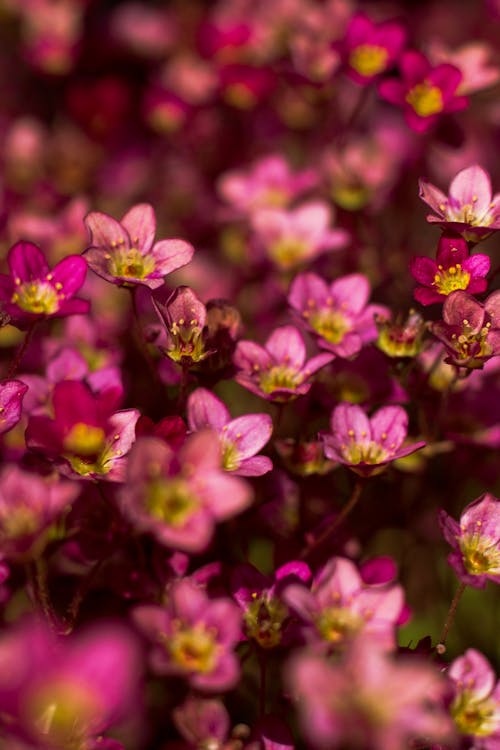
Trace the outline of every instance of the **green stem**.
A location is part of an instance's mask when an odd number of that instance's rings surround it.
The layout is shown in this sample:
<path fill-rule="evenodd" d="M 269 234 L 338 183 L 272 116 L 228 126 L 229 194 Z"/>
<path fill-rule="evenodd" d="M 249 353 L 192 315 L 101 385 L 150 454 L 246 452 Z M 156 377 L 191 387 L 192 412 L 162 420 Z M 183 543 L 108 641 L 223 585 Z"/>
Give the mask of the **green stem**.
<path fill-rule="evenodd" d="M 27 330 L 23 341 L 19 347 L 13 360 L 10 366 L 5 379 L 8 380 L 12 379 L 17 372 L 31 340 L 37 323 L 37 321 L 33 321 Z"/>
<path fill-rule="evenodd" d="M 47 580 L 47 570 L 46 565 L 42 558 L 39 558 L 27 564 L 27 574 L 36 607 L 50 626 L 55 632 L 59 632 L 59 623 L 52 606 Z"/>

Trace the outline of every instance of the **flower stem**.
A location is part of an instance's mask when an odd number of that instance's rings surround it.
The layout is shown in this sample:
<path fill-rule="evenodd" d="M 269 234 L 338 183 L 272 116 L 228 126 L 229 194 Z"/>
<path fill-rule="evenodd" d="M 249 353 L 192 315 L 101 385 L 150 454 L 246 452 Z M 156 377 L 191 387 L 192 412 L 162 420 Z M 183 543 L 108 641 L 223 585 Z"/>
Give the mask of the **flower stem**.
<path fill-rule="evenodd" d="M 36 607 L 50 626 L 55 632 L 59 632 L 58 621 L 53 609 L 47 582 L 47 572 L 46 565 L 41 557 L 27 564 L 26 569 L 27 577 L 31 588 L 34 601 Z"/>
<path fill-rule="evenodd" d="M 267 670 L 266 653 L 259 653 L 259 671 L 260 675 L 259 694 L 259 713 L 261 718 L 265 717 L 266 709 L 267 678 Z"/>
<path fill-rule="evenodd" d="M 436 647 L 439 653 L 444 653 L 445 649 L 445 644 L 447 636 L 454 619 L 458 605 L 466 587 L 465 583 L 461 582 L 451 603 L 446 619 L 439 641 Z"/>
<path fill-rule="evenodd" d="M 343 522 L 351 512 L 357 504 L 361 496 L 363 485 L 363 479 L 358 477 L 354 486 L 351 495 L 339 514 L 335 517 L 330 525 L 309 545 L 301 552 L 300 559 L 306 559 L 315 551 L 324 544 Z"/>
<path fill-rule="evenodd" d="M 37 321 L 33 321 L 27 330 L 23 341 L 16 352 L 16 354 L 10 366 L 5 379 L 8 380 L 12 379 L 17 372 L 31 340 L 37 323 Z"/>

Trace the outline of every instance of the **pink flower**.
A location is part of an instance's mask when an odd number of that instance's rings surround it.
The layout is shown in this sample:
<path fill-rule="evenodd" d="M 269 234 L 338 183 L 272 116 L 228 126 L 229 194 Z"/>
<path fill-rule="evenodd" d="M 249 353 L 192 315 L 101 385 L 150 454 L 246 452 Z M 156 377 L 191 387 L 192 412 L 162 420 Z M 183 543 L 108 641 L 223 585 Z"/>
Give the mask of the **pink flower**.
<path fill-rule="evenodd" d="M 203 360 L 214 352 L 205 347 L 207 315 L 206 307 L 189 287 L 182 286 L 175 289 L 164 304 L 158 298 L 152 297 L 153 304 L 159 318 L 165 328 L 166 340 L 166 346 L 160 346 L 163 353 L 175 362 L 195 364 Z"/>
<path fill-rule="evenodd" d="M 404 595 L 401 586 L 394 584 L 365 584 L 354 563 L 345 558 L 333 557 L 315 577 L 310 590 L 298 583 L 288 585 L 283 594 L 284 600 L 305 624 L 305 633 L 308 640 L 314 642 L 321 642 L 335 647 L 344 645 L 359 634 L 374 640 L 379 645 L 390 649 L 395 647 L 395 629 L 404 605 Z"/>
<path fill-rule="evenodd" d="M 3 715 L 9 715 L 8 733 L 27 742 L 30 749 L 51 750 L 55 748 L 79 748 L 119 750 L 122 746 L 104 738 L 99 745 L 100 736 L 110 728 L 135 715 L 139 692 L 140 656 L 136 641 L 126 629 L 112 625 L 100 625 L 76 637 L 57 638 L 39 623 L 25 623 L 4 634 L 0 640 L 1 658 L 10 675 L 0 681 L 0 707 Z"/>
<path fill-rule="evenodd" d="M 7 432 L 15 426 L 20 421 L 24 396 L 28 390 L 28 385 L 18 380 L 7 380 L 0 383 L 0 434 Z"/>
<path fill-rule="evenodd" d="M 283 326 L 274 330 L 268 338 L 264 347 L 248 340 L 238 341 L 233 361 L 239 371 L 235 377 L 236 381 L 252 392 L 270 401 L 286 402 L 310 391 L 311 383 L 307 382 L 315 372 L 333 360 L 333 354 L 321 354 L 306 361 L 306 350 L 303 338 L 294 326 Z"/>
<path fill-rule="evenodd" d="M 304 273 L 297 275 L 290 287 L 288 302 L 309 330 L 317 337 L 319 346 L 341 357 L 347 358 L 352 357 L 360 351 L 363 344 L 377 339 L 377 330 L 375 322 L 375 315 L 388 315 L 388 309 L 380 305 L 367 304 L 370 292 L 368 279 L 363 274 L 352 274 L 339 278 L 329 285 L 319 276 L 313 273 Z"/>
<path fill-rule="evenodd" d="M 481 304 L 465 291 L 459 290 L 451 293 L 446 299 L 442 310 L 443 320 L 431 323 L 431 332 L 445 345 L 448 355 L 445 361 L 456 366 L 470 369 L 481 368 L 487 360 L 500 353 L 500 290 L 495 291 Z"/>
<path fill-rule="evenodd" d="M 468 649 L 463 655 L 455 659 L 450 665 L 447 673 L 453 684 L 454 692 L 454 697 L 450 707 L 450 712 L 458 730 L 461 734 L 466 735 L 473 744 L 474 750 L 497 750 L 500 742 L 500 682 L 496 678 L 495 673 L 487 659 L 478 651 L 474 649 Z"/>
<path fill-rule="evenodd" d="M 203 388 L 199 388 L 189 395 L 187 403 L 187 416 L 189 429 L 194 432 L 208 428 L 213 430 L 217 433 L 221 448 L 223 469 L 240 476 L 261 476 L 272 469 L 272 462 L 268 457 L 254 455 L 269 441 L 272 431 L 272 420 L 268 414 L 248 414 L 231 420 L 231 416 L 224 403 L 209 391 Z"/>
<path fill-rule="evenodd" d="M 239 676 L 239 662 L 233 650 L 240 638 L 241 616 L 238 606 L 228 598 L 209 599 L 205 592 L 190 579 L 173 582 L 167 592 L 168 598 L 166 606 L 146 605 L 137 607 L 132 614 L 136 624 L 152 643 L 150 660 L 153 670 L 158 673 L 184 676 L 195 689 L 212 692 L 229 690 L 237 683 Z"/>
<path fill-rule="evenodd" d="M 488 579 L 500 584 L 500 500 L 489 493 L 485 493 L 468 505 L 462 513 L 459 524 L 442 509 L 439 515 L 439 521 L 446 540 L 452 547 L 453 551 L 448 557 L 448 561 L 462 582 L 477 588 L 484 588 Z"/>
<path fill-rule="evenodd" d="M 27 446 L 32 450 L 38 451 L 57 462 L 62 470 L 75 477 L 89 479 L 101 479 L 109 481 L 122 481 L 125 469 L 125 458 L 135 438 L 135 425 L 139 417 L 139 410 L 131 409 L 113 412 L 114 403 L 105 391 L 98 397 L 94 396 L 88 387 L 80 382 L 67 380 L 56 384 L 53 391 L 52 400 L 53 418 L 46 416 L 32 416 L 28 424 L 26 435 Z"/>
<path fill-rule="evenodd" d="M 439 116 L 444 113 L 456 112 L 465 108 L 468 102 L 466 98 L 457 94 L 462 78 L 461 72 L 454 65 L 444 64 L 433 66 L 422 53 L 412 50 L 408 50 L 401 56 L 400 65 L 402 81 L 387 79 L 378 84 L 381 97 L 394 104 L 402 107 L 407 124 L 417 132 L 422 133 L 426 131 L 437 122 Z"/>
<path fill-rule="evenodd" d="M 129 458 L 126 484 L 120 493 L 120 501 L 123 512 L 139 531 L 152 533 L 160 544 L 191 553 L 203 552 L 209 545 L 217 523 L 232 517 L 246 509 L 252 500 L 252 493 L 248 483 L 221 470 L 220 446 L 215 434 L 210 430 L 204 430 L 187 438 L 177 454 L 164 441 L 151 437 L 142 437 L 137 440 Z"/>
<path fill-rule="evenodd" d="M 141 284 L 153 289 L 162 286 L 164 277 L 188 263 L 193 256 L 194 248 L 188 243 L 181 239 L 162 240 L 155 243 L 156 222 L 152 206 L 148 204 L 138 204 L 129 210 L 119 222 L 106 214 L 92 211 L 84 220 L 90 235 L 91 246 L 85 253 L 90 268 L 101 277 L 115 284 L 129 286 Z"/>
<path fill-rule="evenodd" d="M 87 265 L 83 257 L 74 255 L 66 257 L 51 270 L 42 251 L 31 242 L 19 242 L 10 249 L 7 259 L 11 275 L 0 274 L 0 303 L 4 310 L 19 327 L 26 327 L 35 321 L 47 317 L 61 317 L 74 314 L 86 314 L 89 310 L 90 302 L 74 297 L 85 281 Z"/>
<path fill-rule="evenodd" d="M 403 445 L 407 436 L 408 418 L 404 409 L 399 406 L 390 406 L 382 407 L 369 418 L 361 407 L 348 403 L 341 403 L 333 410 L 330 421 L 331 433 L 323 434 L 324 447 L 327 458 L 346 465 L 359 475 L 367 477 L 380 473 L 389 463 L 410 454 L 423 447 L 426 444 L 422 441 L 408 445 Z"/>
<path fill-rule="evenodd" d="M 281 270 L 289 270 L 310 262 L 324 252 L 340 249 L 347 244 L 350 235 L 343 229 L 330 230 L 331 210 L 326 203 L 316 201 L 303 204 L 295 209 L 263 208 L 254 212 L 251 218 L 251 225 L 256 235 L 257 242 L 263 246 L 269 259 Z"/>
<path fill-rule="evenodd" d="M 494 48 L 487 42 L 483 40 L 476 40 L 462 44 L 459 48 L 452 49 L 446 46 L 441 40 L 436 39 L 431 42 L 429 49 L 429 57 L 434 64 L 445 63 L 452 64 L 461 71 L 463 78 L 457 93 L 466 95 L 480 91 L 495 85 L 500 80 L 500 69 L 497 64 L 491 61 L 494 55 Z"/>
<path fill-rule="evenodd" d="M 345 37 L 339 46 L 345 60 L 346 69 L 349 76 L 359 84 L 367 84 L 393 66 L 400 56 L 406 41 L 405 31 L 397 21 L 387 21 L 376 23 L 363 13 L 359 12 L 353 16 L 346 31 Z"/>
<path fill-rule="evenodd" d="M 455 290 L 466 290 L 470 294 L 477 294 L 485 291 L 487 287 L 486 276 L 490 267 L 490 260 L 488 256 L 483 254 L 470 255 L 467 243 L 463 238 L 443 234 L 439 241 L 436 257 L 436 261 L 424 256 L 414 256 L 410 264 L 410 270 L 413 276 L 421 285 L 415 289 L 414 296 L 421 304 L 426 305 L 443 302 L 445 297 Z"/>
<path fill-rule="evenodd" d="M 237 170 L 224 173 L 219 180 L 217 187 L 222 198 L 240 214 L 250 214 L 256 210 L 266 208 L 279 208 L 288 206 L 292 200 L 308 190 L 317 183 L 317 177 L 313 170 L 305 170 L 298 172 L 293 172 L 283 156 L 271 154 L 255 162 L 247 171 Z"/>
<path fill-rule="evenodd" d="M 177 729 L 181 735 L 191 747 L 222 748 L 228 738 L 231 725 L 230 715 L 221 700 L 202 698 L 198 696 L 190 695 L 182 705 L 176 707 L 172 713 L 172 718 Z"/>
<path fill-rule="evenodd" d="M 445 741 L 453 738 L 451 722 L 443 707 L 446 690 L 446 681 L 433 666 L 414 658 L 394 659 L 383 650 L 377 649 L 371 641 L 360 637 L 354 641 L 342 659 L 330 662 L 320 656 L 303 652 L 293 657 L 286 672 L 286 684 L 297 702 L 300 721 L 305 737 L 317 748 L 356 747 L 369 747 L 375 750 L 401 750 L 424 738 L 426 746 L 433 741 Z"/>
<path fill-rule="evenodd" d="M 48 529 L 62 513 L 70 508 L 71 504 L 79 494 L 81 489 L 78 483 L 50 478 L 45 478 L 23 470 L 13 464 L 4 468 L 0 475 L 0 555 L 15 559 L 25 559 L 39 555 L 45 546 Z"/>
<path fill-rule="evenodd" d="M 493 195 L 490 178 L 487 172 L 478 165 L 473 165 L 460 171 L 453 179 L 450 185 L 448 196 L 432 184 L 420 179 L 420 197 L 437 215 L 427 215 L 427 221 L 443 225 L 460 234 L 468 241 L 475 242 L 485 238 L 500 228 L 500 193 Z"/>

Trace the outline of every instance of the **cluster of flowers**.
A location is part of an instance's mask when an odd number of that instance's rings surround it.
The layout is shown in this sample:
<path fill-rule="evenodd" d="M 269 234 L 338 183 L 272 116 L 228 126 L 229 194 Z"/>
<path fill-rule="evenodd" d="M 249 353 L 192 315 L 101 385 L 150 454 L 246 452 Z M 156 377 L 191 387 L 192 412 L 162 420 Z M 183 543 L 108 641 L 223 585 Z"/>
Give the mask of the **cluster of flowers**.
<path fill-rule="evenodd" d="M 500 443 L 500 294 L 489 261 L 500 229 L 498 149 L 500 63 L 492 46 L 500 28 L 500 2 L 465 2 L 463 14 L 439 0 L 409 11 L 404 3 L 377 8 L 347 0 L 219 0 L 213 3 L 95 3 L 76 0 L 8 0 L 3 42 L 22 59 L 21 68 L 1 62 L 0 75 L 9 102 L 0 125 L 3 266 L 0 280 L 0 744 L 12 750 L 407 750 L 500 749 L 500 682 L 497 677 L 500 564 L 500 505 L 496 456 Z M 421 200 L 433 211 L 424 222 Z"/>

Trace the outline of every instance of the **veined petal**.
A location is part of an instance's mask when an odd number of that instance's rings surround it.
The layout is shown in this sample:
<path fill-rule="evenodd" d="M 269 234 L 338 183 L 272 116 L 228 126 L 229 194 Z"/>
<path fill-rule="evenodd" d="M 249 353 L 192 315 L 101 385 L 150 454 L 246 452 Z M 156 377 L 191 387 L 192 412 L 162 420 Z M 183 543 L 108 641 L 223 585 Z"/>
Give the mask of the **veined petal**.
<path fill-rule="evenodd" d="M 90 244 L 95 247 L 105 249 L 115 247 L 115 243 L 126 248 L 130 248 L 130 238 L 126 230 L 118 221 L 104 213 L 100 212 L 91 212 L 85 218 L 84 222 L 90 234 Z"/>
<path fill-rule="evenodd" d="M 120 224 L 128 233 L 132 246 L 139 250 L 142 255 L 146 255 L 150 250 L 153 244 L 156 230 L 156 221 L 153 208 L 150 204 L 144 203 L 132 207 L 121 220 Z"/>
<path fill-rule="evenodd" d="M 333 411 L 331 418 L 331 429 L 333 434 L 341 439 L 347 440 L 352 439 L 356 442 L 364 442 L 371 439 L 371 426 L 370 421 L 364 411 L 360 406 L 347 403 L 340 403 Z"/>
<path fill-rule="evenodd" d="M 153 275 L 159 275 L 163 277 L 184 266 L 190 262 L 194 253 L 194 247 L 189 243 L 180 239 L 170 239 L 157 242 L 153 247 L 151 253 L 155 260 L 155 270 Z"/>
<path fill-rule="evenodd" d="M 370 420 L 372 431 L 372 439 L 384 446 L 393 450 L 397 450 L 406 437 L 408 428 L 408 416 L 405 410 L 399 406 L 387 406 L 381 408 L 372 416 Z"/>
<path fill-rule="evenodd" d="M 208 390 L 203 388 L 198 388 L 189 395 L 187 402 L 187 420 L 190 431 L 198 431 L 208 427 L 220 432 L 224 426 L 230 421 L 231 417 L 229 411 L 223 402 Z"/>
<path fill-rule="evenodd" d="M 449 194 L 453 201 L 460 206 L 470 205 L 476 214 L 482 216 L 489 208 L 492 196 L 492 191 L 490 178 L 487 172 L 478 165 L 474 165 L 461 171 L 455 176 L 450 185 Z"/>
<path fill-rule="evenodd" d="M 333 282 L 330 288 L 330 293 L 336 306 L 354 314 L 359 314 L 368 302 L 370 291 L 370 286 L 367 277 L 362 274 L 354 273 L 340 278 Z"/>
<path fill-rule="evenodd" d="M 14 280 L 18 280 L 22 283 L 33 280 L 44 279 L 49 271 L 49 267 L 44 254 L 38 246 L 30 242 L 26 242 L 22 241 L 15 244 L 9 251 L 7 258 L 10 270 Z"/>
<path fill-rule="evenodd" d="M 276 362 L 282 364 L 289 364 L 298 370 L 302 367 L 305 361 L 306 351 L 304 340 L 298 330 L 293 326 L 286 325 L 278 328 L 274 330 L 266 341 L 265 348 Z"/>
<path fill-rule="evenodd" d="M 269 440 L 271 436 L 273 427 L 271 417 L 266 414 L 249 414 L 237 418 L 229 422 L 225 434 L 227 439 L 235 445 L 240 459 L 247 459 L 255 455 Z"/>
<path fill-rule="evenodd" d="M 51 283 L 67 297 L 73 297 L 82 286 L 85 280 L 87 269 L 87 263 L 83 256 L 73 255 L 65 258 L 58 263 L 53 269 L 50 274 L 52 276 Z"/>

